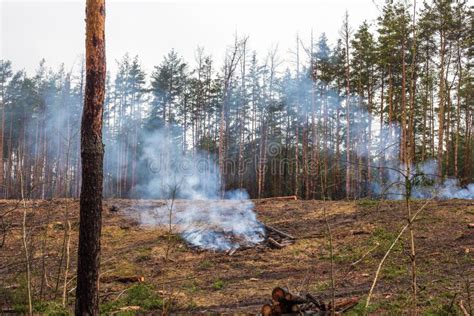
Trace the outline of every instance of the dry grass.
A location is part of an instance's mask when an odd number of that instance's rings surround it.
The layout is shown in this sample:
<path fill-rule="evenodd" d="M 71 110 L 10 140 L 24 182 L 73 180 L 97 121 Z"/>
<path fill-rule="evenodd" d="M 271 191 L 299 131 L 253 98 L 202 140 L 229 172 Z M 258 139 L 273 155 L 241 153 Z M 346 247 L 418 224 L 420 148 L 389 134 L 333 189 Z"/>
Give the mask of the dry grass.
<path fill-rule="evenodd" d="M 166 228 L 143 227 L 126 214 L 130 209 L 149 209 L 164 203 L 160 201 L 116 200 L 105 200 L 102 246 L 103 251 L 101 272 L 105 275 L 143 275 L 148 289 L 162 298 L 174 298 L 173 310 L 222 312 L 229 311 L 256 312 L 269 299 L 272 288 L 276 286 L 287 286 L 291 289 L 310 291 L 327 299 L 330 295 L 330 259 L 325 234 L 326 230 L 322 211 L 325 206 L 333 234 L 336 290 L 336 297 L 363 296 L 368 292 L 376 266 L 390 243 L 404 224 L 405 212 L 401 202 L 385 201 L 378 207 L 374 201 L 342 202 L 304 201 L 255 201 L 259 219 L 297 237 L 296 243 L 280 250 L 266 249 L 262 250 L 250 249 L 236 252 L 231 256 L 221 253 L 192 250 L 177 236 L 173 236 L 169 261 L 164 261 L 168 239 Z M 418 249 L 420 310 L 428 313 L 457 308 L 457 304 L 451 304 L 453 294 L 467 302 L 465 284 L 466 276 L 473 275 L 474 232 L 466 225 L 474 220 L 474 205 L 470 200 L 432 201 L 415 223 L 415 235 Z M 52 301 L 64 231 L 64 200 L 35 202 L 35 210 L 29 209 L 29 223 L 33 263 L 33 288 L 38 300 L 42 261 L 41 238 L 47 226 L 46 255 L 46 278 L 49 286 L 45 290 L 44 300 Z M 24 290 L 24 260 L 21 254 L 21 209 L 17 208 L 3 219 L 10 226 L 3 246 L 0 250 L 0 303 L 2 308 L 11 307 L 20 308 L 25 301 L 21 296 Z M 381 278 L 375 292 L 372 312 L 376 314 L 404 312 L 409 304 L 410 277 L 409 270 L 408 245 L 405 238 L 395 249 L 382 271 Z M 118 307 L 133 286 L 112 282 L 99 285 L 104 308 L 111 310 Z M 70 200 L 72 230 L 70 277 L 75 275 L 78 217 L 78 201 Z M 16 201 L 0 201 L 0 214 L 17 206 Z M 73 303 L 74 285 L 73 279 L 68 286 L 71 291 L 68 302 Z M 352 265 L 377 244 L 381 244 L 356 264 Z M 119 207 L 119 213 L 108 211 L 113 204 Z M 414 202 L 414 208 L 423 202 Z M 45 223 L 49 212 L 49 225 Z M 152 300 L 148 308 L 155 306 Z M 41 304 L 36 300 L 36 309 Z M 182 206 L 185 201 L 177 201 Z"/>

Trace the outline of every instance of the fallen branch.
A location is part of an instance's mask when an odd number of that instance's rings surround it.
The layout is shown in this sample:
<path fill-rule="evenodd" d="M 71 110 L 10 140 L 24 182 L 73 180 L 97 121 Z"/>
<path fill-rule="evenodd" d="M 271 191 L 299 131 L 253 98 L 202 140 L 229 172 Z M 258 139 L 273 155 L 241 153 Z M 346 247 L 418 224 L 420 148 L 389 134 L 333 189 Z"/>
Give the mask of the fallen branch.
<path fill-rule="evenodd" d="M 275 240 L 271 237 L 267 237 L 269 238 L 267 240 L 269 244 L 273 247 L 279 249 L 281 249 L 285 246 L 281 244 Z"/>
<path fill-rule="evenodd" d="M 280 200 L 298 200 L 297 196 L 296 196 L 292 195 L 294 196 L 290 196 L 276 197 L 264 198 L 258 199 L 258 201 L 265 202 L 265 201 Z"/>
<path fill-rule="evenodd" d="M 296 239 L 295 237 L 278 229 L 268 225 L 264 224 L 265 228 L 270 231 L 272 231 L 284 237 L 291 239 Z"/>
<path fill-rule="evenodd" d="M 354 266 L 360 262 L 373 251 L 380 245 L 379 242 L 376 242 L 376 245 L 370 249 L 364 254 L 363 254 L 361 258 L 351 264 L 351 266 Z"/>

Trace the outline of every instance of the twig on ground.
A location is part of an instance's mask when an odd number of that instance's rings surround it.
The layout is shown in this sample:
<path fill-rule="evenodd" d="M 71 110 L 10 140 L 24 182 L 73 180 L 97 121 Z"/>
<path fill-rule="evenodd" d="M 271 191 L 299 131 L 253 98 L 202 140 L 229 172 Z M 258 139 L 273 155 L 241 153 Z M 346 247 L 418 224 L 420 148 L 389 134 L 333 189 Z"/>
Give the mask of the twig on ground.
<path fill-rule="evenodd" d="M 376 242 L 375 246 L 370 249 L 365 253 L 363 254 L 361 258 L 351 264 L 351 266 L 354 266 L 360 262 L 364 259 L 373 251 L 377 248 L 379 247 L 380 243 L 378 242 Z"/>

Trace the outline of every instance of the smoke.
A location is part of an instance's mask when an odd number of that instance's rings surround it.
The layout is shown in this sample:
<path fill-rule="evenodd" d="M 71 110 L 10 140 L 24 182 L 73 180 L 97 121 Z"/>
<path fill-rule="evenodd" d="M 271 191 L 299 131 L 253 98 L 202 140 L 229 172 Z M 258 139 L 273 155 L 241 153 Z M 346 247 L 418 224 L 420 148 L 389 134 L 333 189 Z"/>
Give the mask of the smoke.
<path fill-rule="evenodd" d="M 135 189 L 139 196 L 166 199 L 166 204 L 150 211 L 139 211 L 138 217 L 142 224 L 156 226 L 172 225 L 186 241 L 189 245 L 210 250 L 223 251 L 256 244 L 264 240 L 264 227 L 257 219 L 254 210 L 254 204 L 250 201 L 247 193 L 241 190 L 229 191 L 224 194 L 225 199 L 220 199 L 220 176 L 219 171 L 213 158 L 209 153 L 200 151 L 188 152 L 184 150 L 179 138 L 180 128 L 169 126 L 142 135 L 143 146 L 140 165 L 148 170 L 148 174 L 143 176 L 144 183 L 137 185 Z"/>
<path fill-rule="evenodd" d="M 180 133 L 178 127 L 171 126 L 167 128 L 161 128 L 152 132 L 143 132 L 142 137 L 143 147 L 139 165 L 147 167 L 148 174 L 144 176 L 144 182 L 135 187 L 137 194 L 142 197 L 159 198 L 170 198 L 175 194 L 175 198 L 179 198 L 195 200 L 210 199 L 217 199 L 219 196 L 220 178 L 218 170 L 211 156 L 205 153 L 198 151 L 188 153 L 184 150 L 179 138 Z"/>
<path fill-rule="evenodd" d="M 354 94 L 347 98 L 340 94 L 336 89 L 321 81 L 314 82 L 309 76 L 305 76 L 298 84 L 285 87 L 284 91 L 287 101 L 287 112 L 298 111 L 299 125 L 303 126 L 315 117 L 319 138 L 321 135 L 320 130 L 331 121 L 339 121 L 341 128 L 339 136 L 343 152 L 349 150 L 352 158 L 350 162 L 346 161 L 345 153 L 340 153 L 340 162 L 342 166 L 351 166 L 353 174 L 365 172 L 370 169 L 371 179 L 364 180 L 373 197 L 382 197 L 395 200 L 404 198 L 407 192 L 406 183 L 406 177 L 410 182 L 409 188 L 411 197 L 423 199 L 431 198 L 448 199 L 458 198 L 463 199 L 474 199 L 474 183 L 469 184 L 465 187 L 461 187 L 459 180 L 451 178 L 441 181 L 437 175 L 438 162 L 432 159 L 412 165 L 409 168 L 400 161 L 401 125 L 394 120 L 390 123 L 386 122 L 386 116 L 382 122 L 379 115 L 368 111 L 368 99 Z M 320 139 L 319 151 L 327 150 L 334 157 L 333 143 L 324 145 Z M 346 148 L 345 136 L 350 132 L 350 148 Z M 350 126 L 347 131 L 348 122 L 346 117 L 349 116 Z M 309 162 L 309 164 L 317 164 L 317 162 Z M 360 183 L 361 189 L 365 185 Z M 374 101 L 373 108 L 377 106 Z"/>
<path fill-rule="evenodd" d="M 445 199 L 474 199 L 474 183 L 469 184 L 465 187 L 461 187 L 458 179 L 453 178 L 449 178 L 441 182 L 437 181 L 437 161 L 432 159 L 412 166 L 411 165 L 408 177 L 411 185 L 410 190 L 411 197 L 417 199 L 428 199 L 432 198 Z M 404 198 L 406 194 L 406 190 L 405 183 L 408 172 L 407 168 L 401 164 L 397 165 L 393 164 L 391 167 L 383 166 L 391 169 L 388 178 L 383 185 L 379 181 L 373 180 L 374 193 L 387 198 L 396 200 Z"/>
<path fill-rule="evenodd" d="M 257 220 L 253 203 L 249 200 L 182 200 L 174 201 L 168 200 L 165 205 L 153 209 L 148 211 L 141 211 L 138 215 L 139 220 L 143 225 L 152 226 L 167 226 L 171 224 L 173 228 L 173 232 L 178 232 L 190 246 L 211 250 L 220 251 L 225 251 L 247 246 L 252 246 L 263 241 L 265 235 L 263 225 Z"/>

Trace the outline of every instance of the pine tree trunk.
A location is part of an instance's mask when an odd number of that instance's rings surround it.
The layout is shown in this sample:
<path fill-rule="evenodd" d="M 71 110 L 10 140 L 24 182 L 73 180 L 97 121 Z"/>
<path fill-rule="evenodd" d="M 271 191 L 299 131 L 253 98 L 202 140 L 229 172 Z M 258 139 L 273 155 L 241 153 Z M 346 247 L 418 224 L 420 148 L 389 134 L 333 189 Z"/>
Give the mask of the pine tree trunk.
<path fill-rule="evenodd" d="M 339 136 L 340 134 L 340 108 L 338 105 L 336 112 L 336 145 L 335 143 L 336 149 L 335 165 L 334 178 L 334 187 L 335 185 L 334 193 L 337 198 L 339 198 L 341 190 L 340 185 L 340 164 L 339 166 L 341 156 L 340 151 L 340 147 L 341 141 Z M 340 91 L 340 89 L 338 86 L 338 91 Z"/>
<path fill-rule="evenodd" d="M 402 74 L 401 97 L 401 130 L 400 153 L 400 160 L 404 166 L 410 163 L 408 155 L 408 139 L 407 120 L 406 97 L 406 72 L 405 49 L 405 34 L 403 34 L 402 44 L 401 48 L 402 64 Z"/>
<path fill-rule="evenodd" d="M 466 107 L 465 122 L 466 129 L 465 138 L 465 146 L 464 151 L 465 159 L 464 157 L 463 179 L 471 179 L 472 175 L 472 166 L 471 159 L 472 147 L 471 143 L 472 141 L 471 136 L 472 138 L 473 116 L 474 112 L 470 107 Z"/>
<path fill-rule="evenodd" d="M 379 167 L 381 167 L 385 165 L 384 144 L 384 112 L 384 100 L 385 96 L 384 92 L 385 74 L 385 68 L 382 69 L 381 80 L 381 87 L 380 108 L 380 120 L 379 143 L 380 141 L 379 147 L 379 151 L 378 155 L 380 156 Z M 378 176 L 382 177 L 382 173 Z"/>
<path fill-rule="evenodd" d="M 7 167 L 6 170 L 8 170 L 12 171 L 13 167 L 13 156 L 12 158 L 13 152 L 12 142 L 13 134 L 13 111 L 11 111 L 10 114 L 9 126 L 8 147 L 7 151 L 8 155 Z M 11 193 L 12 191 L 13 193 L 11 172 L 9 172 L 7 177 L 6 179 L 4 197 L 7 198 L 11 198 Z"/>
<path fill-rule="evenodd" d="M 447 90 L 447 97 L 446 99 L 447 103 L 447 107 L 445 133 L 445 147 L 447 152 L 445 156 L 444 155 L 445 163 L 443 176 L 449 175 L 450 171 L 450 162 L 451 154 L 450 156 L 451 150 L 450 137 L 451 135 L 450 130 L 451 112 L 451 92 L 449 88 Z"/>
<path fill-rule="evenodd" d="M 456 116 L 456 130 L 455 134 L 454 157 L 454 176 L 459 178 L 459 154 L 460 132 L 460 127 L 461 105 L 461 99 L 460 95 L 461 93 L 462 75 L 463 75 L 462 71 L 462 67 L 460 46 L 458 42 L 458 58 L 457 65 L 459 74 L 458 76 L 457 89 L 457 93 Z"/>
<path fill-rule="evenodd" d="M 224 168 L 225 158 L 225 109 L 227 97 L 227 93 L 225 90 L 224 95 L 224 100 L 220 115 L 219 132 L 219 139 L 218 156 L 220 176 L 220 193 L 222 197 L 225 190 L 225 172 Z"/>
<path fill-rule="evenodd" d="M 345 66 L 346 92 L 346 119 L 347 123 L 346 130 L 346 198 L 350 198 L 352 194 L 351 185 L 351 178 L 352 170 L 350 150 L 351 148 L 351 134 L 350 111 L 350 71 L 349 36 L 348 14 L 346 11 L 345 22 L 344 21 L 345 29 Z"/>
<path fill-rule="evenodd" d="M 373 97 L 372 84 L 372 71 L 371 73 L 368 88 L 368 127 L 367 146 L 366 151 L 367 149 L 366 167 L 367 165 L 367 177 L 366 181 L 367 185 L 366 184 L 367 191 L 366 193 L 369 198 L 371 195 L 370 185 L 372 177 L 371 155 L 372 137 L 372 102 Z"/>
<path fill-rule="evenodd" d="M 430 135 L 435 135 L 435 130 L 434 126 L 435 118 L 434 120 L 435 115 L 434 106 L 434 89 L 431 89 L 430 98 Z M 435 157 L 435 137 L 432 136 L 430 139 L 430 155 L 431 157 Z"/>
<path fill-rule="evenodd" d="M 309 185 L 308 164 L 308 119 L 306 115 L 305 116 L 305 122 L 303 126 L 302 135 L 302 160 L 303 174 L 302 179 L 303 177 L 304 196 L 307 200 L 309 197 L 309 189 L 310 189 Z"/>
<path fill-rule="evenodd" d="M 105 45 L 105 0 L 87 0 L 86 9 L 86 81 L 85 98 L 81 128 L 82 185 L 80 199 L 80 218 L 76 298 L 75 315 L 99 315 L 99 287 L 100 245 L 102 210 L 103 166 L 104 147 L 102 141 L 102 127 L 103 107 L 105 91 L 106 66 Z"/>
<path fill-rule="evenodd" d="M 443 151 L 444 135 L 445 113 L 445 73 L 444 75 L 445 67 L 445 36 L 444 31 L 441 31 L 440 64 L 440 71 L 439 78 L 440 82 L 439 93 L 439 101 L 438 124 L 439 124 L 438 131 L 438 143 L 437 154 L 438 170 L 437 168 L 438 181 L 441 181 L 443 176 L 443 157 L 444 159 Z"/>
<path fill-rule="evenodd" d="M 2 96 L 2 107 L 1 111 L 0 128 L 0 197 L 4 197 L 4 189 L 5 191 L 4 184 L 5 184 L 4 177 L 4 140 L 5 118 L 5 105 L 4 96 Z M 2 91 L 4 90 L 2 86 Z"/>
<path fill-rule="evenodd" d="M 294 163 L 295 167 L 294 184 L 294 195 L 298 197 L 299 191 L 299 176 L 298 178 L 299 170 L 299 114 L 299 107 L 301 106 L 300 93 L 301 92 L 297 91 L 297 100 L 295 120 L 295 152 Z M 300 70 L 299 51 L 299 47 L 300 43 L 299 39 L 299 35 L 297 35 L 296 42 L 296 52 L 297 50 L 296 57 L 297 61 L 296 62 L 297 71 L 296 76 L 298 86 L 300 83 Z"/>
<path fill-rule="evenodd" d="M 425 99 L 423 103 L 423 123 L 422 130 L 423 128 L 422 141 L 422 146 L 421 161 L 425 161 L 427 154 L 427 118 L 428 112 L 429 94 L 430 90 L 428 89 L 429 85 L 429 78 L 428 80 L 429 72 L 429 57 L 427 52 L 426 56 L 425 71 L 426 80 L 425 89 Z"/>

